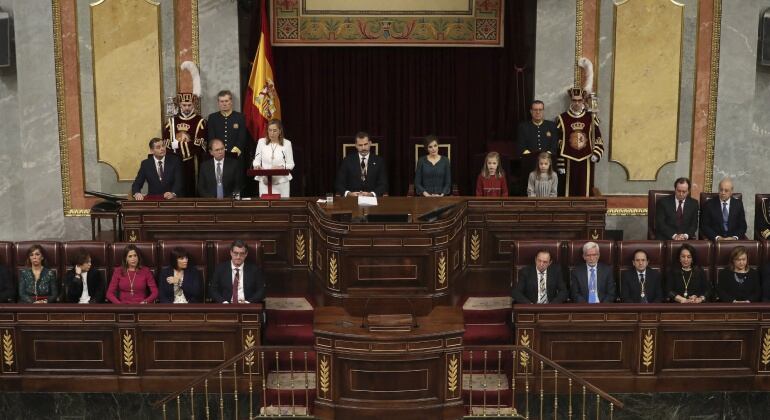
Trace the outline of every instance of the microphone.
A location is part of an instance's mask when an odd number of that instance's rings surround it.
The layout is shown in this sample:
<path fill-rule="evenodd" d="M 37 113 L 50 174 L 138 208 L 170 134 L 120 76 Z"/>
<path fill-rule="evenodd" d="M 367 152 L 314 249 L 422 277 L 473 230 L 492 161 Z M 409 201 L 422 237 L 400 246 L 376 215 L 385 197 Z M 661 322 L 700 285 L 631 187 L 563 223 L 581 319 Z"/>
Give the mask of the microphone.
<path fill-rule="evenodd" d="M 367 312 L 365 311 L 369 308 L 368 307 L 371 297 L 367 297 L 367 298 L 363 307 L 361 323 L 361 328 L 365 328 L 367 327 L 366 322 Z"/>

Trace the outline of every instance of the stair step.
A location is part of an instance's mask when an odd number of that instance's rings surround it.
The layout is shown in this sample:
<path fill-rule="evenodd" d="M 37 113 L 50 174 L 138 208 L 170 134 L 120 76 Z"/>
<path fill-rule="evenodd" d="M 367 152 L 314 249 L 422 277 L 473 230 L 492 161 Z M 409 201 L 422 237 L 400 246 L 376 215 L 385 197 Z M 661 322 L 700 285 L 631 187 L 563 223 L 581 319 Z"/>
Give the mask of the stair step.
<path fill-rule="evenodd" d="M 307 407 L 301 406 L 277 406 L 269 405 L 260 409 L 260 416 L 308 416 L 308 412 Z"/>
<path fill-rule="evenodd" d="M 502 406 L 500 407 L 488 405 L 486 407 L 478 406 L 472 407 L 468 416 L 464 417 L 465 420 L 470 420 L 475 417 L 482 418 L 495 417 L 499 419 L 509 418 L 510 419 L 521 419 L 525 418 L 516 411 L 512 411 L 511 406 Z"/>
<path fill-rule="evenodd" d="M 506 374 L 489 373 L 485 374 L 475 373 L 471 375 L 467 373 L 463 373 L 462 384 L 462 389 L 465 390 L 481 391 L 485 390 L 488 392 L 500 390 L 502 391 L 506 391 L 510 389 L 510 380 Z M 485 383 L 487 387 L 483 387 Z"/>
<path fill-rule="evenodd" d="M 304 391 L 306 383 L 307 383 L 309 389 L 315 389 L 316 374 L 313 372 L 296 371 L 294 372 L 283 372 L 279 373 L 275 372 L 269 372 L 266 383 L 268 389 L 283 390 L 300 390 Z"/>

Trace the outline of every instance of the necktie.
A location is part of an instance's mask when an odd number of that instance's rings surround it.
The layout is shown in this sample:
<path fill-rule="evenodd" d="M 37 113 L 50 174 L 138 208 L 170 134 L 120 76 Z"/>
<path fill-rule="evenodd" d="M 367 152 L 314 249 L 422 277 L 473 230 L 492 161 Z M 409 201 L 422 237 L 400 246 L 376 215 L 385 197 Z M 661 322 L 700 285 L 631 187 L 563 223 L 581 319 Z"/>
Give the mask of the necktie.
<path fill-rule="evenodd" d="M 727 202 L 723 202 L 722 205 L 723 205 L 722 210 L 722 217 L 723 229 L 726 233 L 728 229 L 728 219 L 729 215 L 727 207 Z"/>
<path fill-rule="evenodd" d="M 231 303 L 235 304 L 239 303 L 238 298 L 238 291 L 240 279 L 239 272 L 239 268 L 235 268 L 235 274 L 233 283 L 232 292 Z"/>
<path fill-rule="evenodd" d="M 590 275 L 588 287 L 589 289 L 589 303 L 598 303 L 597 284 L 595 269 L 595 267 L 590 267 Z"/>
<path fill-rule="evenodd" d="M 366 180 L 367 171 L 366 162 L 366 158 L 367 157 L 363 156 L 361 162 L 361 180 L 364 181 Z"/>
<path fill-rule="evenodd" d="M 223 195 L 222 173 L 222 162 L 218 160 L 216 170 L 217 193 L 217 197 L 218 199 L 222 199 L 224 194 Z"/>
<path fill-rule="evenodd" d="M 677 225 L 680 229 L 683 225 L 683 201 L 678 199 L 679 203 L 679 204 L 676 211 Z"/>
<path fill-rule="evenodd" d="M 544 304 L 548 303 L 547 297 L 546 280 L 543 272 L 539 272 L 539 282 L 538 295 L 539 295 L 537 304 Z"/>
<path fill-rule="evenodd" d="M 158 162 L 158 172 L 159 180 L 162 181 L 163 179 L 163 171 L 164 173 L 163 166 L 163 161 L 161 160 L 159 161 Z"/>

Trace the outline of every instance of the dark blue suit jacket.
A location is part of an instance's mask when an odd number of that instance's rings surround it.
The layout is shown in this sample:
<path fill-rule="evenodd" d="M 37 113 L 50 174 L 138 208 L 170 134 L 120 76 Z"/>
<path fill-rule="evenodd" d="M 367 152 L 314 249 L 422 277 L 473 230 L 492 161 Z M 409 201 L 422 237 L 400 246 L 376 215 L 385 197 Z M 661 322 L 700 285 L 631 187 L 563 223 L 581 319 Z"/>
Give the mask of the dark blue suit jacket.
<path fill-rule="evenodd" d="M 710 240 L 714 240 L 716 236 L 729 237 L 735 236 L 739 239 L 745 239 L 747 228 L 745 213 L 742 201 L 731 197 L 729 202 L 728 229 L 725 231 L 722 223 L 722 215 L 721 200 L 718 198 L 712 198 L 705 202 L 701 211 L 701 232 Z"/>
<path fill-rule="evenodd" d="M 611 267 L 600 262 L 597 265 L 597 294 L 600 303 L 614 303 L 616 296 L 616 286 Z M 586 264 L 581 264 L 572 271 L 570 277 L 570 283 L 572 299 L 574 303 L 587 303 L 589 294 L 588 289 L 588 273 Z"/>
<path fill-rule="evenodd" d="M 188 303 L 203 303 L 203 287 L 200 273 L 196 268 L 188 266 L 184 271 L 184 276 L 182 284 L 182 290 Z M 168 283 L 167 278 L 174 275 L 172 267 L 168 266 L 161 270 L 157 277 L 157 282 L 159 303 L 174 303 L 174 286 Z"/>
<path fill-rule="evenodd" d="M 345 191 L 358 192 L 358 191 L 373 192 L 380 197 L 388 192 L 388 185 L 387 174 L 384 162 L 382 158 L 370 152 L 367 158 L 367 176 L 365 181 L 361 181 L 361 171 L 359 153 L 355 152 L 348 154 L 341 164 L 337 174 L 335 188 L 337 194 L 344 195 Z"/>
<path fill-rule="evenodd" d="M 218 303 L 230 302 L 233 288 L 232 277 L 231 261 L 229 260 L 217 265 L 212 279 L 209 284 L 209 296 L 213 302 Z M 259 268 L 252 264 L 244 263 L 242 266 L 242 273 L 241 280 L 243 283 L 245 300 L 251 303 L 256 303 L 264 300 L 265 292 L 265 281 L 263 273 Z"/>
<path fill-rule="evenodd" d="M 148 184 L 148 195 L 162 195 L 167 192 L 172 192 L 179 196 L 183 196 L 183 179 L 181 163 L 175 155 L 167 154 L 164 161 L 164 176 L 162 181 L 158 178 L 157 168 L 154 156 L 151 155 L 146 159 L 142 161 L 136 177 L 132 185 L 132 194 L 140 192 L 145 182 Z"/>

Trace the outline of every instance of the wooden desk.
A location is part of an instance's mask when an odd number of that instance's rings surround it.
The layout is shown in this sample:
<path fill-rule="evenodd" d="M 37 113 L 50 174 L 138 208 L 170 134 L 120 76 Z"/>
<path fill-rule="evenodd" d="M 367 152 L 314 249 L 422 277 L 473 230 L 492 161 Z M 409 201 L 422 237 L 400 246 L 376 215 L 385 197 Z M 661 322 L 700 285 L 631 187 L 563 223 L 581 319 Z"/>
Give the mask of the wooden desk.
<path fill-rule="evenodd" d="M 103 305 L 51 304 L 45 305 L 17 304 L 0 306 L 0 339 L 3 357 L 0 361 L 0 390 L 17 392 L 168 392 L 182 386 L 194 377 L 207 371 L 241 352 L 246 344 L 260 345 L 262 305 L 164 305 Z"/>
<path fill-rule="evenodd" d="M 462 352 L 463 316 L 459 307 L 438 307 L 426 316 L 417 318 L 418 327 L 408 332 L 370 332 L 361 326 L 362 317 L 347 314 L 341 307 L 325 307 L 316 309 L 314 331 L 316 336 L 317 366 L 317 384 L 316 415 L 323 418 L 358 419 L 364 416 L 369 419 L 431 419 L 458 418 L 463 415 L 462 396 Z"/>
<path fill-rule="evenodd" d="M 516 343 L 530 347 L 608 392 L 681 392 L 751 390 L 770 390 L 770 305 L 766 304 L 566 304 L 562 305 L 514 305 Z"/>
<path fill-rule="evenodd" d="M 451 304 L 456 295 L 464 293 L 463 287 L 457 287 L 460 281 L 477 291 L 508 290 L 511 277 L 511 243 L 522 238 L 600 239 L 604 236 L 606 200 L 599 198 L 556 198 L 552 199 L 460 197 L 425 198 L 419 197 L 378 197 L 378 207 L 360 208 L 354 197 L 336 199 L 332 205 L 320 204 L 313 198 L 296 198 L 277 200 L 252 200 L 180 199 L 161 201 L 127 201 L 122 203 L 123 239 L 130 241 L 169 239 L 260 239 L 264 247 L 265 269 L 270 278 L 270 293 L 291 293 L 314 294 L 320 304 L 343 305 L 352 313 L 359 313 L 366 300 L 395 297 L 399 303 L 406 297 L 412 299 L 419 314 L 427 314 L 434 306 Z M 418 217 L 434 209 L 450 205 L 454 206 L 437 221 L 420 221 Z M 409 216 L 402 221 L 384 220 L 394 215 Z"/>

